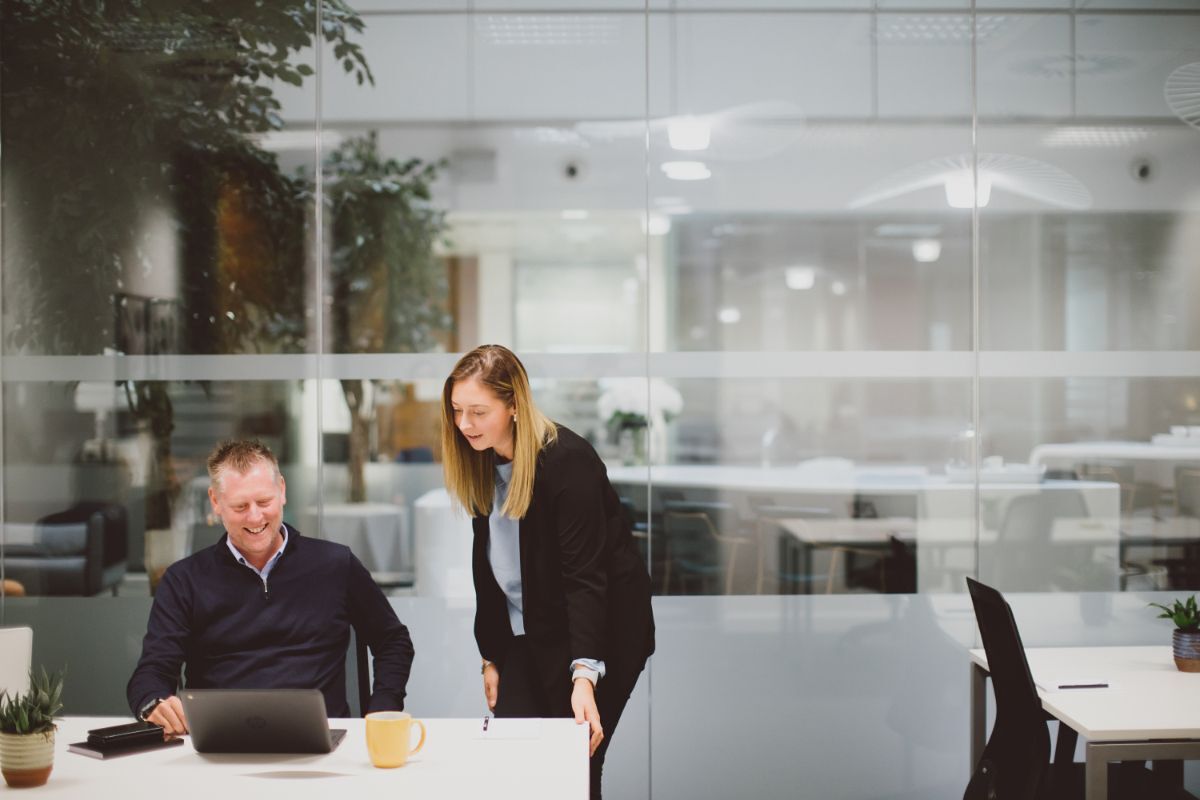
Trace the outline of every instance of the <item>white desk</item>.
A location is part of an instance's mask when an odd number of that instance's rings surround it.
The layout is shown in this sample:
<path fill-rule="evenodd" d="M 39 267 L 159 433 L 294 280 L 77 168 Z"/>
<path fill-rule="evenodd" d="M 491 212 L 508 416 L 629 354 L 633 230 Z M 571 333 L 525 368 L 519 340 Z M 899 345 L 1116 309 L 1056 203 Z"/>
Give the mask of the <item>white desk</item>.
<path fill-rule="evenodd" d="M 471 798 L 517 796 L 536 798 L 588 798 L 589 778 L 586 729 L 569 719 L 517 720 L 524 725 L 513 738 L 503 738 L 503 721 L 492 720 L 486 740 L 481 733 L 481 719 L 426 719 L 428 734 L 425 745 L 402 769 L 375 769 L 366 752 L 363 719 L 331 719 L 331 727 L 348 729 L 348 735 L 333 753 L 326 755 L 204 755 L 196 753 L 188 740 L 183 745 L 101 761 L 66 751 L 68 743 L 86 740 L 86 729 L 130 721 L 128 719 L 83 717 L 61 720 L 56 738 L 55 764 L 48 785 L 33 791 L 39 798 L 176 798 L 204 800 L 281 796 L 291 800 L 384 797 L 409 798 Z"/>
<path fill-rule="evenodd" d="M 1073 728 L 1086 740 L 1086 800 L 1104 800 L 1107 796 L 1107 763 L 1122 760 L 1200 760 L 1200 674 L 1178 672 L 1173 662 L 1170 646 L 1026 648 L 1026 656 L 1044 709 Z M 985 742 L 987 657 L 982 649 L 971 649 L 971 769 L 977 763 Z M 1054 684 L 1057 678 L 1101 678 L 1110 684 L 1108 688 L 1047 691 L 1040 687 Z"/>

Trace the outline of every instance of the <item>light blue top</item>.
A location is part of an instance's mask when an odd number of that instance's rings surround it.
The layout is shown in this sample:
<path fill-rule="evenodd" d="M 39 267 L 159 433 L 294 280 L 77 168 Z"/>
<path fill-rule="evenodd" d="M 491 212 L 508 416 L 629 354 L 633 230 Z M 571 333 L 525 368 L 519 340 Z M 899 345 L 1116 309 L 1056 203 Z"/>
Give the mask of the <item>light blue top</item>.
<path fill-rule="evenodd" d="M 520 564 L 519 533 L 519 520 L 505 516 L 500 510 L 506 500 L 513 470 L 512 461 L 496 465 L 495 490 L 493 508 L 489 517 L 488 558 L 494 575 L 506 598 L 510 624 L 514 635 L 524 635 L 522 580 Z M 579 664 L 597 671 L 602 678 L 605 673 L 605 662 L 583 657 L 572 660 L 569 669 Z"/>
<path fill-rule="evenodd" d="M 268 561 L 261 570 L 250 564 L 239 550 L 233 544 L 230 538 L 226 537 L 227 546 L 237 561 L 256 573 L 266 589 L 269 574 L 286 548 L 288 539 L 286 524 L 281 524 L 280 531 L 284 542 L 279 549 Z"/>

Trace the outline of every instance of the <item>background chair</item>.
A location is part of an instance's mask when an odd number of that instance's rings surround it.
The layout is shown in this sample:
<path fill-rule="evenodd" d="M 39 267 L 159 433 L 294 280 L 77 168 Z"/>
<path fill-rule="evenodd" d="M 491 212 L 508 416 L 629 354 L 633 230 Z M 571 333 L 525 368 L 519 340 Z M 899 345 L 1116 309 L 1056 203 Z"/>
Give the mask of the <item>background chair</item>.
<path fill-rule="evenodd" d="M 964 794 L 964 800 L 1067 800 L 1084 797 L 1084 765 L 1072 762 L 1078 734 L 1064 723 L 1059 723 L 1054 763 L 1050 764 L 1050 749 L 1047 716 L 1042 707 L 1011 608 L 1000 592 L 968 577 L 967 582 L 992 680 L 996 706 L 993 729 Z M 1169 786 L 1142 765 L 1122 763 L 1109 766 L 1109 795 L 1113 798 L 1182 798 L 1191 796 L 1179 788 Z"/>
<path fill-rule="evenodd" d="M 1131 517 L 1136 510 L 1149 509 L 1154 517 L 1158 517 L 1160 504 L 1162 500 L 1162 489 L 1157 484 L 1137 481 L 1134 475 L 1134 467 L 1130 464 L 1106 464 L 1084 463 L 1077 465 L 1076 470 L 1081 479 L 1112 482 L 1119 484 L 1121 511 L 1122 517 Z"/>
<path fill-rule="evenodd" d="M 800 506 L 765 503 L 755 506 L 756 593 L 810 593 L 815 590 L 829 594 L 838 589 L 878 592 L 913 591 L 915 587 L 915 561 L 905 545 L 892 537 L 878 547 L 843 545 L 813 545 L 821 541 L 820 522 L 835 519 L 834 511 L 820 506 Z M 818 568 L 813 557 L 817 551 L 828 553 L 828 561 Z M 909 575 L 905 578 L 906 566 L 892 557 L 899 554 L 908 555 Z M 810 547 L 810 559 L 802 559 L 800 555 L 803 547 Z"/>
<path fill-rule="evenodd" d="M 663 594 L 749 594 L 748 586 L 738 585 L 739 567 L 747 569 L 752 539 L 740 533 L 740 522 L 731 504 L 723 501 L 689 500 L 666 500 L 663 513 L 664 563 L 662 589 Z"/>
<path fill-rule="evenodd" d="M 0 628 L 0 690 L 12 695 L 28 691 L 28 679 L 31 666 L 32 643 L 33 633 L 30 627 Z"/>
<path fill-rule="evenodd" d="M 1175 467 L 1174 478 L 1174 508 L 1176 516 L 1200 517 L 1200 467 L 1179 465 Z"/>
<path fill-rule="evenodd" d="M 1054 589 L 1077 590 L 1102 587 L 1095 585 L 1100 578 L 1088 573 L 1088 567 L 1076 558 L 1076 551 L 1052 540 L 1055 523 L 1060 520 L 1085 520 L 1090 515 L 1082 492 L 1068 489 L 1054 489 L 1019 495 L 1009 501 L 1002 517 L 995 546 L 986 549 L 980 559 L 979 574 L 982 579 L 1011 591 L 1049 591 Z M 1117 588 L 1114 568 L 1113 586 L 1108 588 Z"/>
<path fill-rule="evenodd" d="M 107 589 L 115 591 L 127 569 L 127 522 L 124 506 L 89 501 L 80 502 L 68 509 L 45 516 L 34 523 L 6 523 L 6 543 L 4 551 L 5 576 L 22 583 L 28 595 L 92 596 Z"/>
<path fill-rule="evenodd" d="M 638 511 L 632 498 L 620 494 L 619 499 L 621 510 L 626 522 L 630 527 L 632 535 L 643 563 L 647 563 L 650 555 L 649 532 L 649 527 L 646 516 Z"/>

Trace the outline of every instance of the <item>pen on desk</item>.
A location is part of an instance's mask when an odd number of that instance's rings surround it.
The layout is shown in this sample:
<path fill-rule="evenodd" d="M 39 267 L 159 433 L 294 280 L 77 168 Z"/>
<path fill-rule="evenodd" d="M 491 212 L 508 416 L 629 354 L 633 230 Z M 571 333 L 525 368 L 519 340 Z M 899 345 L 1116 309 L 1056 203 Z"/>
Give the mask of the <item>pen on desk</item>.
<path fill-rule="evenodd" d="M 1066 684 L 1059 684 L 1058 689 L 1077 689 L 1100 688 L 1107 688 L 1109 684 L 1102 682 L 1098 683 L 1088 683 Z"/>
<path fill-rule="evenodd" d="M 482 730 L 483 733 L 487 733 L 488 729 L 490 717 L 485 716 L 483 719 Z"/>

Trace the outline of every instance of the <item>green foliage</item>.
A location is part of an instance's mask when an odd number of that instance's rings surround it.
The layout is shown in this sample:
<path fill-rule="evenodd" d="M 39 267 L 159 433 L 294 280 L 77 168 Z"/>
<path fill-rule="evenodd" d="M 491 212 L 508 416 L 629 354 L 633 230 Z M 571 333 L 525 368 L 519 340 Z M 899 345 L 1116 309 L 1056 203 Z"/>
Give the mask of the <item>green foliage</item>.
<path fill-rule="evenodd" d="M 276 156 L 258 146 L 257 135 L 283 127 L 274 81 L 298 87 L 312 73 L 313 49 L 320 38 L 330 44 L 343 69 L 361 83 L 374 81 L 360 46 L 350 38 L 364 30 L 362 20 L 344 0 L 117 0 L 103 3 L 72 0 L 0 0 L 0 73 L 6 226 L 20 233 L 4 239 L 5 344 L 11 352 L 63 355 L 101 353 L 116 346 L 114 297 L 124 290 L 123 275 L 156 273 L 177 278 L 190 352 L 205 352 L 206 342 L 255 342 L 264 331 L 302 339 L 304 333 L 302 259 L 303 214 L 297 214 L 297 187 L 278 167 Z M 214 288 L 212 233 L 213 188 L 232 171 L 254 190 L 246 195 L 250 210 L 269 232 L 277 252 L 261 262 L 278 273 L 269 282 L 296 297 L 276 297 L 267 305 L 292 312 L 286 325 L 267 311 L 262 319 L 208 312 Z M 164 262 L 163 225 L 147 224 L 165 213 L 173 221 L 182 253 Z"/>
<path fill-rule="evenodd" d="M 331 258 L 328 267 L 328 286 L 332 298 L 325 351 L 341 353 L 420 352 L 439 349 L 439 335 L 451 328 L 452 318 L 446 308 L 448 285 L 446 270 L 435 253 L 435 245 L 446 233 L 445 213 L 431 204 L 432 186 L 446 162 L 429 163 L 416 158 L 401 161 L 381 155 L 375 131 L 367 135 L 346 140 L 325 159 L 321 178 L 325 208 L 332 236 Z M 351 416 L 348 500 L 355 503 L 366 500 L 364 466 L 369 450 L 368 421 L 370 414 L 365 380 L 342 380 L 341 385 Z"/>
<path fill-rule="evenodd" d="M 1173 621 L 1177 629 L 1187 631 L 1200 630 L 1200 610 L 1197 605 L 1196 595 L 1192 595 L 1184 601 L 1176 600 L 1170 608 L 1164 605 L 1150 602 L 1149 606 L 1157 608 L 1162 611 L 1157 618 L 1165 618 Z"/>
<path fill-rule="evenodd" d="M 436 348 L 438 335 L 449 329 L 452 321 L 444 307 L 448 289 L 446 271 L 435 255 L 435 245 L 446 232 L 445 213 L 431 204 L 432 186 L 446 162 L 429 163 L 416 158 L 401 161 L 381 155 L 375 131 L 345 141 L 326 158 L 322 177 L 326 210 L 330 220 L 333 240 L 329 277 L 333 298 L 329 348 L 333 352 L 421 352 Z"/>
<path fill-rule="evenodd" d="M 27 734 L 48 732 L 54 729 L 54 719 L 62 710 L 61 697 L 64 683 L 65 669 L 48 674 L 43 666 L 39 671 L 30 670 L 30 689 L 23 694 L 11 696 L 6 692 L 0 692 L 0 731 L 15 734 Z"/>
<path fill-rule="evenodd" d="M 120 349 L 117 321 L 122 293 L 155 294 L 177 303 L 181 353 L 306 352 L 305 185 L 282 173 L 275 154 L 260 147 L 261 135 L 284 127 L 274 81 L 297 87 L 314 74 L 315 47 L 329 43 L 343 70 L 361 83 L 375 83 L 361 47 L 351 39 L 363 31 L 363 20 L 344 0 L 0 0 L 0 149 L 3 153 L 4 220 L 2 289 L 5 351 L 12 354 L 87 355 Z M 147 526 L 166 527 L 178 487 L 169 461 L 173 413 L 165 383 L 140 381 L 125 385 L 133 415 L 155 438 L 157 465 L 148 491 Z M 252 241 L 254 253 L 239 263 L 242 282 L 220 275 L 223 251 L 218 231 L 222 200 L 228 207 L 224 212 Z M 131 276 L 140 288 L 126 287 Z"/>

